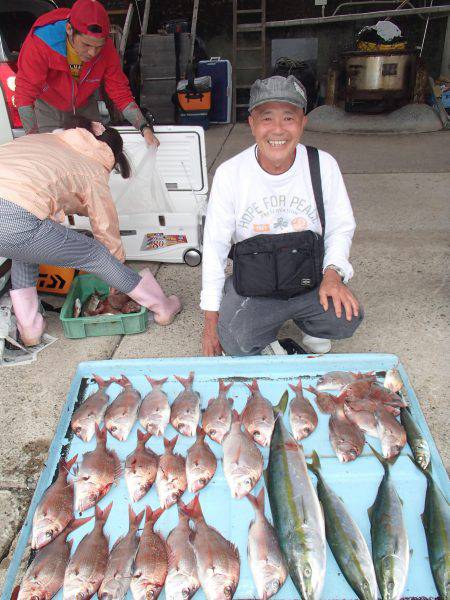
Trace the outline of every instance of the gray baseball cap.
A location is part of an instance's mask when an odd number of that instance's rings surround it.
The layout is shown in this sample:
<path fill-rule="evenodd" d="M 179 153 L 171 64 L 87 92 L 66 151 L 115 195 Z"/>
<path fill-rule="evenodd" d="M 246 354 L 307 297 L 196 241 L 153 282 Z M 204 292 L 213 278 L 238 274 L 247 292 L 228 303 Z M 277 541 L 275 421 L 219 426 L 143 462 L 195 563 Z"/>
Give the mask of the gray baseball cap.
<path fill-rule="evenodd" d="M 249 113 L 255 108 L 267 102 L 285 102 L 306 110 L 307 102 L 307 97 L 305 88 L 295 76 L 291 75 L 287 77 L 276 75 L 265 79 L 259 79 L 254 82 L 250 90 Z"/>

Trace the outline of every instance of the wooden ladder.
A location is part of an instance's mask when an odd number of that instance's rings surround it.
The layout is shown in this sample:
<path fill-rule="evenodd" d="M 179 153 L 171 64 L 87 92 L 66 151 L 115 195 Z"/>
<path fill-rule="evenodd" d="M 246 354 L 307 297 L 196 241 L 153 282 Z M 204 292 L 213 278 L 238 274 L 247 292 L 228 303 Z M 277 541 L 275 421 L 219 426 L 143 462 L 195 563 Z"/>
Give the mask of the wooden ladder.
<path fill-rule="evenodd" d="M 232 63 L 233 83 L 233 120 L 235 124 L 239 109 L 248 109 L 250 86 L 259 77 L 263 78 L 266 74 L 266 0 L 233 0 L 233 59 Z"/>

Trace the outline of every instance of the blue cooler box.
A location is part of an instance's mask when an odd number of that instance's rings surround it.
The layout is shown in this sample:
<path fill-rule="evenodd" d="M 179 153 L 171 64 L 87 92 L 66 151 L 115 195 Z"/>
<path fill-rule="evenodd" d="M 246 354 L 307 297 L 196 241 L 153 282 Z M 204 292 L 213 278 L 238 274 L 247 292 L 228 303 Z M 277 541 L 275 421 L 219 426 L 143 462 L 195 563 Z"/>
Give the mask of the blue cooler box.
<path fill-rule="evenodd" d="M 212 89 L 211 108 L 209 112 L 209 121 L 212 123 L 231 123 L 232 85 L 232 69 L 230 61 L 219 57 L 211 57 L 210 60 L 199 61 L 197 69 L 197 74 L 199 77 L 209 75 L 212 81 Z"/>

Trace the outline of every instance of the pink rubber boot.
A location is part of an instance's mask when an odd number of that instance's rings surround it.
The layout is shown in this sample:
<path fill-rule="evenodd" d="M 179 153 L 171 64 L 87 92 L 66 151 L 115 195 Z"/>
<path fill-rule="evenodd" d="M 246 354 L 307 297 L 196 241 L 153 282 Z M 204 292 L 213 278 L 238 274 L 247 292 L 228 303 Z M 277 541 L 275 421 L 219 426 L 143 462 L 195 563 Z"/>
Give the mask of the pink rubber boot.
<path fill-rule="evenodd" d="M 33 346 L 39 344 L 45 328 L 45 323 L 43 317 L 39 311 L 39 303 L 37 291 L 35 287 L 31 287 L 13 290 L 10 290 L 10 295 L 16 318 L 18 329 L 24 346 Z"/>
<path fill-rule="evenodd" d="M 181 311 L 182 307 L 181 303 L 178 297 L 174 295 L 167 297 L 149 269 L 144 269 L 139 273 L 142 278 L 140 282 L 128 295 L 135 301 L 153 312 L 155 322 L 160 325 L 168 325 L 173 322 L 176 315 Z"/>

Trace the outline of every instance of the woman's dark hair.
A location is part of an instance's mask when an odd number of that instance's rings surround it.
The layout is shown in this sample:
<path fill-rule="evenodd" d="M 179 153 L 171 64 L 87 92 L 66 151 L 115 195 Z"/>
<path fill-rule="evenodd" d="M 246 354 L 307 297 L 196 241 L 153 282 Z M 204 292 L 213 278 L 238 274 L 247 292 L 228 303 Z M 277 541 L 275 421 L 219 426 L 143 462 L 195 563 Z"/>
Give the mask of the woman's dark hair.
<path fill-rule="evenodd" d="M 114 155 L 115 163 L 114 167 L 121 175 L 125 179 L 130 177 L 131 173 L 131 168 L 128 160 L 123 150 L 123 142 L 122 138 L 116 129 L 110 127 L 106 127 L 104 132 L 100 135 L 95 135 L 91 121 L 85 117 L 76 115 L 70 117 L 66 122 L 63 129 L 82 128 L 87 130 L 96 137 L 96 139 L 105 143 L 110 147 Z"/>

